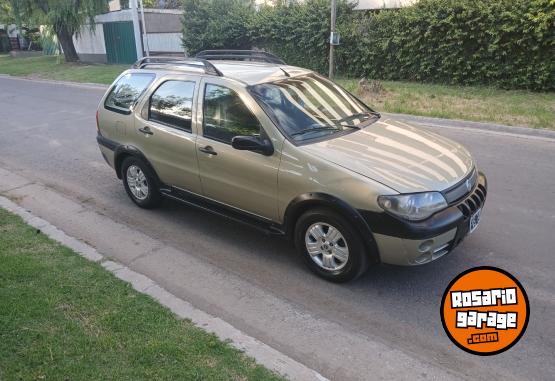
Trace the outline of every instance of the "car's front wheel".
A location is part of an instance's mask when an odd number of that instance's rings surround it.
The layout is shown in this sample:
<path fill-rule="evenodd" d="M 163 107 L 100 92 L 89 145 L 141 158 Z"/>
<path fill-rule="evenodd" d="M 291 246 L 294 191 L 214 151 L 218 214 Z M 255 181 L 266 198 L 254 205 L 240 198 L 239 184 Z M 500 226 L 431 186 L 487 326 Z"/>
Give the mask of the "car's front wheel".
<path fill-rule="evenodd" d="M 345 282 L 355 279 L 368 269 L 368 258 L 363 241 L 360 236 L 346 219 L 341 215 L 331 210 L 322 208 L 310 210 L 304 213 L 297 222 L 295 232 L 295 243 L 297 250 L 304 258 L 310 269 L 323 278 L 335 282 Z"/>
<path fill-rule="evenodd" d="M 156 207 L 161 203 L 161 196 L 157 187 L 155 177 L 150 168 L 146 165 L 144 161 L 136 157 L 126 157 L 122 164 L 122 176 L 125 189 L 132 201 L 140 207 L 148 209 Z"/>

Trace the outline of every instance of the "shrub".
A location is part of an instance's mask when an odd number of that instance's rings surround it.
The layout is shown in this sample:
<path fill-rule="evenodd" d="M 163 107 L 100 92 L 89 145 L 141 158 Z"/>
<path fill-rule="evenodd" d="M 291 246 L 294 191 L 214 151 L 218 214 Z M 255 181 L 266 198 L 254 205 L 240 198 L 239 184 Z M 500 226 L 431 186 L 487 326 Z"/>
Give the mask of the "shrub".
<path fill-rule="evenodd" d="M 525 88 L 539 90 L 555 90 L 555 0 L 421 0 L 415 5 L 397 10 L 383 10 L 379 12 L 353 11 L 353 4 L 339 0 L 337 27 L 341 34 L 341 44 L 337 50 L 337 71 L 344 75 L 389 80 L 406 80 L 468 85 L 473 84 L 491 85 L 507 88 Z M 307 0 L 303 2 L 278 1 L 275 7 L 262 7 L 257 13 L 248 0 L 185 0 L 184 33 L 184 46 L 192 53 L 207 48 L 248 48 L 255 46 L 275 53 L 291 64 L 307 67 L 324 73 L 327 72 L 330 0 Z"/>
<path fill-rule="evenodd" d="M 211 49 L 250 49 L 252 45 L 249 30 L 254 11 L 251 1 L 247 0 L 183 0 L 184 15 L 183 20 L 183 32 L 182 43 L 188 54 L 193 55 L 202 50 Z"/>
<path fill-rule="evenodd" d="M 329 48 L 330 12 L 330 0 L 307 0 L 302 3 L 292 3 L 286 2 L 261 8 L 254 16 L 251 26 L 251 38 L 255 46 L 263 48 L 276 54 L 292 65 L 298 65 L 322 72 L 327 72 Z M 353 5 L 340 0 L 338 11 L 338 23 L 347 22 L 352 15 Z"/>
<path fill-rule="evenodd" d="M 356 18 L 344 26 L 344 42 L 340 51 L 342 69 L 350 75 L 384 79 L 426 81 L 453 84 L 474 84 L 495 85 L 507 88 L 555 89 L 555 2 L 548 0 L 421 0 L 417 5 L 396 11 L 384 11 L 377 14 L 367 14 Z"/>

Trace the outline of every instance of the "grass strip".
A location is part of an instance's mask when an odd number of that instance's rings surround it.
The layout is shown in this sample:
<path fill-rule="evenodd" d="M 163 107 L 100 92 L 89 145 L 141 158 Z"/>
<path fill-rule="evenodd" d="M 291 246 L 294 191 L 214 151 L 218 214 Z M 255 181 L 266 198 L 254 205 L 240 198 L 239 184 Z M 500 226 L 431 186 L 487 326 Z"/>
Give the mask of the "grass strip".
<path fill-rule="evenodd" d="M 177 319 L 171 312 L 148 296 L 138 293 L 128 284 L 118 279 L 99 265 L 88 261 L 24 223 L 19 217 L 0 208 L 0 379 L 5 380 L 277 380 L 281 378 L 214 336 L 196 327 L 189 321 Z"/>

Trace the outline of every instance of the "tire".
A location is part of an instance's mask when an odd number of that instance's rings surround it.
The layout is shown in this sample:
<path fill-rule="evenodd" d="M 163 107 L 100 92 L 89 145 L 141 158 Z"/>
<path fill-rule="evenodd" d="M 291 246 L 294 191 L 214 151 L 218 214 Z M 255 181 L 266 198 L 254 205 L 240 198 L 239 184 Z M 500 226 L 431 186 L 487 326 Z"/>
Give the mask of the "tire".
<path fill-rule="evenodd" d="M 368 268 L 369 260 L 365 245 L 358 233 L 342 215 L 332 210 L 323 208 L 316 208 L 305 212 L 297 221 L 294 234 L 294 240 L 297 251 L 302 255 L 309 268 L 315 273 L 326 280 L 338 283 L 347 282 L 355 279 L 364 273 Z M 334 240 L 337 236 L 333 230 L 330 231 L 330 227 L 339 232 L 341 238 Z M 345 260 L 345 247 L 348 253 Z M 308 252 L 310 244 L 312 255 Z M 324 237 L 318 235 L 325 232 Z M 317 251 L 321 253 L 314 255 Z"/>
<path fill-rule="evenodd" d="M 124 159 L 121 168 L 121 172 L 124 186 L 128 195 L 133 202 L 141 208 L 150 209 L 154 208 L 160 205 L 162 198 L 158 189 L 156 177 L 148 165 L 142 160 L 136 157 L 131 156 Z"/>

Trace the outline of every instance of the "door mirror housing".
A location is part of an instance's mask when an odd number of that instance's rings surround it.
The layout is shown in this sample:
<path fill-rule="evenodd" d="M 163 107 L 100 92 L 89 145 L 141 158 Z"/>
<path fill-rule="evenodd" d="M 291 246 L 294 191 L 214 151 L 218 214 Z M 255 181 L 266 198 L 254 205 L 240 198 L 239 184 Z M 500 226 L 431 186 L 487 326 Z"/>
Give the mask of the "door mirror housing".
<path fill-rule="evenodd" d="M 274 153 L 274 149 L 272 144 L 269 139 L 264 139 L 258 136 L 235 136 L 232 140 L 232 147 L 238 150 L 246 150 L 255 152 L 266 156 L 270 156 Z"/>

